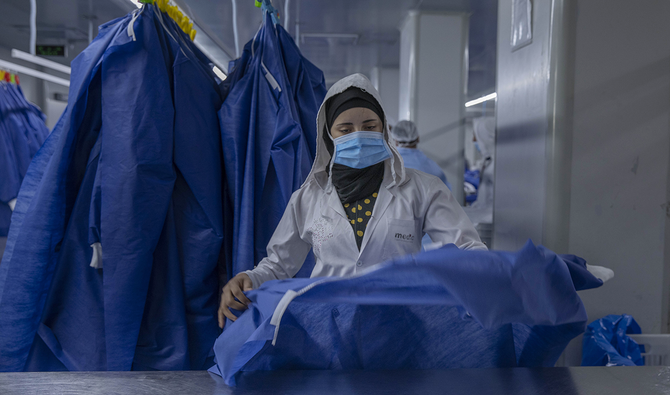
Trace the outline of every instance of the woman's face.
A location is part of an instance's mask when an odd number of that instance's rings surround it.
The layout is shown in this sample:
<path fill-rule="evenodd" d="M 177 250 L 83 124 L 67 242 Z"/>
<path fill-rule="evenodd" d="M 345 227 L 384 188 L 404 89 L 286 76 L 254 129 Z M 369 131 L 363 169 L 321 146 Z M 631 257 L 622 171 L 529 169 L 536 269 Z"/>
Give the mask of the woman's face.
<path fill-rule="evenodd" d="M 331 129 L 331 134 L 334 139 L 356 131 L 368 131 L 383 132 L 383 124 L 378 115 L 373 111 L 367 108 L 358 107 L 356 108 L 352 108 L 341 113 L 335 120 Z"/>

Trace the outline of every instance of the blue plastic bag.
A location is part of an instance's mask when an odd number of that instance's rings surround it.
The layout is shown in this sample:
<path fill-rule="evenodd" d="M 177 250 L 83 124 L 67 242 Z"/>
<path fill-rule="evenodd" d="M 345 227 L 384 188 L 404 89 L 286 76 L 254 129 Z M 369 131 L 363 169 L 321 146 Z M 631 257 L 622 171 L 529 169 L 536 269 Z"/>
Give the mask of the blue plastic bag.
<path fill-rule="evenodd" d="M 583 341 L 583 349 L 582 366 L 644 366 L 644 360 L 641 354 L 642 350 L 640 345 L 626 334 L 640 334 L 641 330 L 639 326 L 632 316 L 624 314 L 625 315 L 609 315 L 603 318 L 597 320 L 588 325 Z"/>

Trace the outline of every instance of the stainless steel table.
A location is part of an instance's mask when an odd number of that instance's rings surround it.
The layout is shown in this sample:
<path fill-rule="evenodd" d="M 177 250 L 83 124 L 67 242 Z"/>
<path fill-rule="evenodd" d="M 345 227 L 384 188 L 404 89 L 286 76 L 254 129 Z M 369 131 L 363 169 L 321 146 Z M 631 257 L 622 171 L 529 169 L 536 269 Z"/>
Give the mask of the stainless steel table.
<path fill-rule="evenodd" d="M 236 389 L 226 386 L 219 377 L 203 371 L 177 372 L 92 372 L 0 373 L 0 394 L 130 394 L 134 395 L 153 394 L 324 394 L 484 394 L 544 395 L 599 394 L 613 395 L 622 394 L 670 394 L 670 367 L 579 367 L 575 368 L 460 369 L 456 370 L 406 371 L 283 371 L 247 373 L 242 376 Z"/>

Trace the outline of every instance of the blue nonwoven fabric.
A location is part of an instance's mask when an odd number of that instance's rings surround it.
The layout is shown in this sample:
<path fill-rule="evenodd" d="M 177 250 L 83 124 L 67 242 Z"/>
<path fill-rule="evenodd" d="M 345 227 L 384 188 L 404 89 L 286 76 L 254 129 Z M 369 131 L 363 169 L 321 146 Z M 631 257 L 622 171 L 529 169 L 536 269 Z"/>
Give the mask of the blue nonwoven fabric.
<path fill-rule="evenodd" d="M 644 360 L 641 354 L 641 346 L 626 334 L 641 334 L 641 329 L 632 316 L 625 314 L 621 315 L 608 315 L 589 324 L 584 335 L 583 343 L 582 366 L 644 366 Z"/>
<path fill-rule="evenodd" d="M 242 57 L 231 64 L 231 72 L 224 83 L 226 97 L 219 113 L 224 159 L 231 206 L 228 211 L 232 216 L 232 253 L 227 258 L 228 279 L 241 271 L 252 269 L 266 254 L 266 246 L 276 227 L 293 192 L 298 189 L 309 173 L 315 156 L 316 138 L 316 114 L 326 92 L 323 74 L 303 58 L 294 43 L 280 25 L 273 25 L 270 15 L 266 13 L 264 23 L 254 39 L 246 45 Z"/>
<path fill-rule="evenodd" d="M 587 271 L 584 261 L 573 256 L 559 256 L 541 246 L 535 246 L 529 242 L 519 252 L 462 251 L 452 245 L 436 250 L 400 258 L 380 265 L 375 270 L 353 278 L 294 279 L 268 282 L 246 295 L 253 303 L 234 323 L 229 321 L 214 347 L 217 363 L 210 371 L 222 375 L 228 385 L 235 385 L 236 374 L 245 371 L 293 369 L 421 369 L 553 366 L 570 340 L 583 332 L 587 318 L 584 307 L 576 291 L 601 286 L 602 282 Z M 281 313 L 280 320 L 272 323 L 273 315 Z"/>
<path fill-rule="evenodd" d="M 99 36 L 73 61 L 68 108 L 28 169 L 18 200 L 0 275 L 0 371 L 59 370 L 203 369 L 218 333 L 215 316 L 218 292 L 216 272 L 223 235 L 221 204 L 224 179 L 221 158 L 221 141 L 216 112 L 223 102 L 209 65 L 174 22 L 150 4 L 142 9 L 101 26 Z M 102 243 L 103 269 L 90 268 L 93 241 Z"/>
<path fill-rule="evenodd" d="M 99 61 L 112 40 L 123 27 L 113 22 L 101 26 L 99 34 L 89 47 L 73 61 L 68 107 L 35 157 L 25 177 L 14 212 L 6 248 L 0 268 L 0 314 L 3 318 L 0 322 L 0 371 L 23 371 L 41 320 L 42 313 L 61 250 L 68 217 L 71 213 L 83 176 L 90 152 L 97 139 L 97 131 L 93 132 L 90 124 L 99 120 L 99 109 L 86 104 L 88 96 L 95 97 L 99 91 L 99 76 L 92 85 L 93 76 L 98 75 Z M 80 131 L 85 115 L 89 126 Z"/>
<path fill-rule="evenodd" d="M 0 81 L 0 219 L 0 237 L 7 237 L 12 213 L 7 203 L 18 197 L 20 187 L 32 159 L 43 143 L 49 133 L 45 123 L 45 116 L 38 108 L 26 100 L 20 86 Z"/>

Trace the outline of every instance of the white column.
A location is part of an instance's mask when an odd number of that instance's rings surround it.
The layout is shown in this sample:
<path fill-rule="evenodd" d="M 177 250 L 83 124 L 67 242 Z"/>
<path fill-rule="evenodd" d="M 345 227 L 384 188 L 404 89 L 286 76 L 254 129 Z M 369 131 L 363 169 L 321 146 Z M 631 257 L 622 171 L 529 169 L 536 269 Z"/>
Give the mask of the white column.
<path fill-rule="evenodd" d="M 537 244 L 542 244 L 559 253 L 567 253 L 570 201 L 570 191 L 573 75 L 574 69 L 572 35 L 574 18 L 569 8 L 570 0 L 559 0 L 548 2 L 532 1 L 531 21 L 532 41 L 526 46 L 514 48 L 511 42 L 513 19 L 513 5 L 524 6 L 528 3 L 523 0 L 500 0 L 498 12 L 497 92 L 496 115 L 497 120 L 493 248 L 504 250 L 515 250 L 521 247 L 530 239 Z"/>
<path fill-rule="evenodd" d="M 401 28 L 400 90 L 399 97 L 399 120 L 408 119 L 416 123 L 421 137 L 419 148 L 428 156 L 440 165 L 454 189 L 452 192 L 459 202 L 463 201 L 464 144 L 464 130 L 461 123 L 465 113 L 465 94 L 467 78 L 467 65 L 468 15 L 461 13 L 439 13 L 410 11 Z"/>
<path fill-rule="evenodd" d="M 382 100 L 382 104 L 385 110 L 387 117 L 391 123 L 396 123 L 399 121 L 398 117 L 399 91 L 399 68 L 385 67 L 374 67 L 371 72 L 371 79 L 373 84 L 380 94 Z"/>

